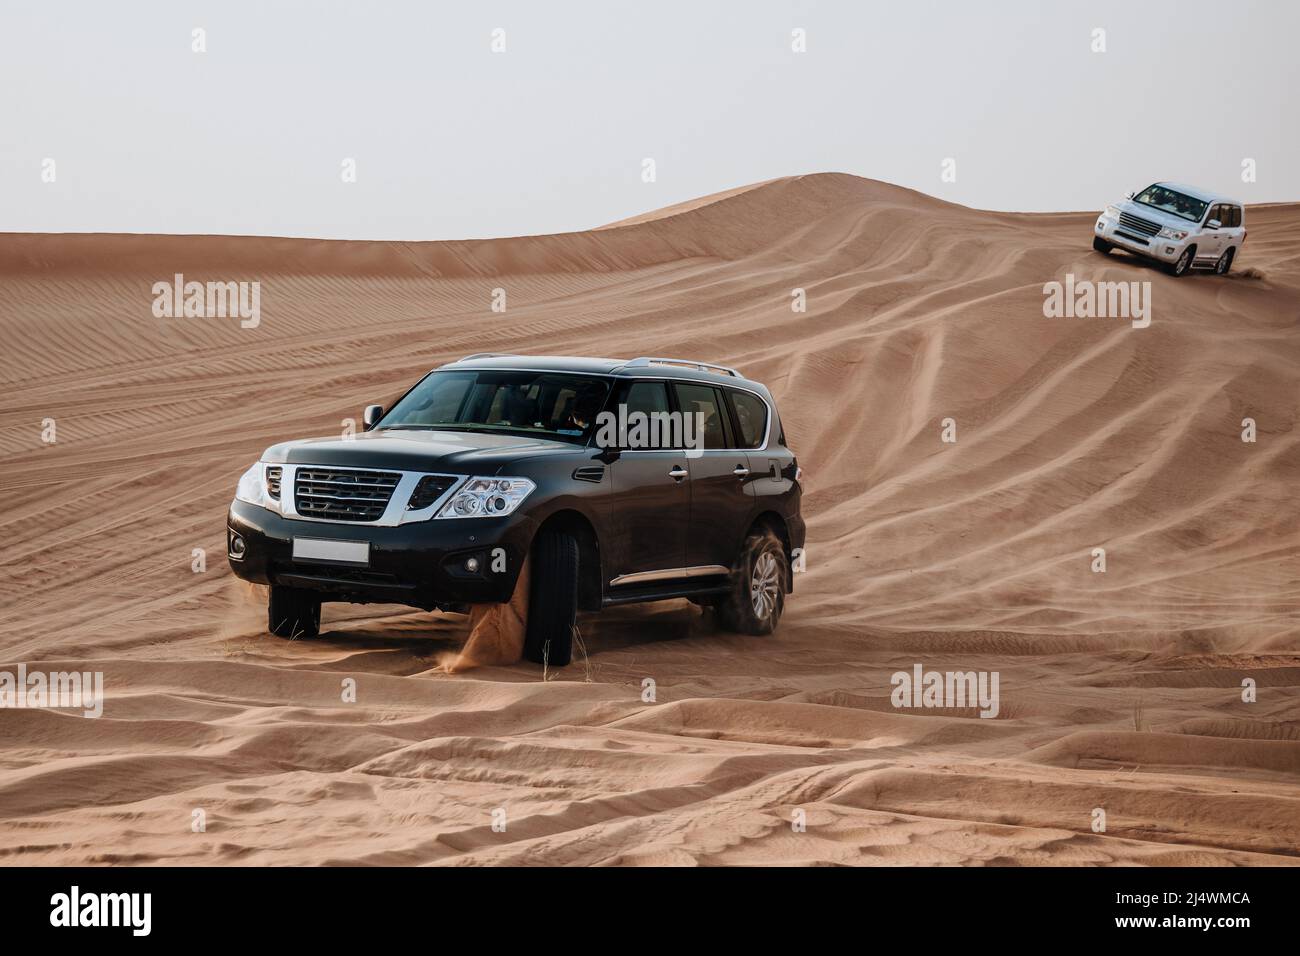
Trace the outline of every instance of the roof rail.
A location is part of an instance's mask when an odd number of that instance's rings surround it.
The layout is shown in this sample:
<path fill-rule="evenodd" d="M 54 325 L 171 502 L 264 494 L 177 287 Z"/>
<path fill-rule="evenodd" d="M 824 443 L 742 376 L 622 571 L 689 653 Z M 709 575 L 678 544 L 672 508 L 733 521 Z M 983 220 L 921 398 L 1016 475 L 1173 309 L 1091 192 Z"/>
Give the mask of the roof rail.
<path fill-rule="evenodd" d="M 458 360 L 462 362 L 471 360 L 498 357 L 508 357 L 517 353 L 482 352 L 468 355 Z"/>
<path fill-rule="evenodd" d="M 642 356 L 633 359 L 626 363 L 622 368 L 641 368 L 656 365 L 679 366 L 694 368 L 701 371 L 723 373 L 735 377 L 743 377 L 739 371 L 734 368 L 690 359 L 667 358 Z"/>

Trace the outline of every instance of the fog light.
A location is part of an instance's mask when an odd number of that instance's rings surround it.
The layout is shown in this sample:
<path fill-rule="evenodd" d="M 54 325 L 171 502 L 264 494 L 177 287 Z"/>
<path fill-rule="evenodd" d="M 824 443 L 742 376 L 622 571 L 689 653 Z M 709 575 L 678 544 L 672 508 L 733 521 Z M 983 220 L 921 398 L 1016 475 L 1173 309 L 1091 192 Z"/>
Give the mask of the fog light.
<path fill-rule="evenodd" d="M 470 573 L 476 573 L 479 568 L 479 560 L 475 557 L 470 557 L 465 560 L 464 565 L 465 570 Z"/>
<path fill-rule="evenodd" d="M 245 553 L 246 547 L 244 540 L 239 534 L 231 532 L 228 552 L 230 556 L 238 559 L 242 559 Z"/>

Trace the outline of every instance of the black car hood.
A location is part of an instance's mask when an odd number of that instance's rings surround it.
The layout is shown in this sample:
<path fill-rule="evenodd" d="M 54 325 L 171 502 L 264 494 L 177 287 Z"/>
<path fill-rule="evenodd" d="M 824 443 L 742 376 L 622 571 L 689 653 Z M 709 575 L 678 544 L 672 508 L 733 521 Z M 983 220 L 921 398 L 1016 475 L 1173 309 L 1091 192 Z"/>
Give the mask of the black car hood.
<path fill-rule="evenodd" d="M 326 465 L 492 475 L 507 464 L 528 458 L 561 454 L 580 454 L 582 449 L 575 444 L 532 437 L 468 432 L 387 429 L 357 434 L 349 439 L 338 437 L 311 438 L 281 443 L 267 448 L 261 460 L 274 463 Z"/>

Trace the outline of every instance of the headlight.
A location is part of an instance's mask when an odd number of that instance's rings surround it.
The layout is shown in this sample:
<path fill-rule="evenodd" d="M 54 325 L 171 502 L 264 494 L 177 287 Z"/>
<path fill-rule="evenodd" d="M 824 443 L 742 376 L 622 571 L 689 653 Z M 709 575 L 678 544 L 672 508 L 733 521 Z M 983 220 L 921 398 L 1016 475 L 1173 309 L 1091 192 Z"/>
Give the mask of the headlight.
<path fill-rule="evenodd" d="M 266 508 L 272 508 L 273 504 L 266 493 L 266 485 L 264 477 L 264 463 L 258 462 L 249 468 L 239 479 L 235 495 L 235 499 Z"/>
<path fill-rule="evenodd" d="M 521 478 L 472 477 L 468 480 L 439 511 L 435 518 L 499 517 L 512 513 L 536 487 L 530 479 Z"/>
<path fill-rule="evenodd" d="M 1181 229 L 1173 227 L 1162 227 L 1159 233 L 1160 238 L 1175 240 L 1181 240 L 1187 237 L 1190 231 L 1186 229 Z"/>
<path fill-rule="evenodd" d="M 1110 205 L 1105 208 L 1104 216 L 1113 219 L 1118 219 L 1120 215 L 1120 211 L 1117 207 Z"/>

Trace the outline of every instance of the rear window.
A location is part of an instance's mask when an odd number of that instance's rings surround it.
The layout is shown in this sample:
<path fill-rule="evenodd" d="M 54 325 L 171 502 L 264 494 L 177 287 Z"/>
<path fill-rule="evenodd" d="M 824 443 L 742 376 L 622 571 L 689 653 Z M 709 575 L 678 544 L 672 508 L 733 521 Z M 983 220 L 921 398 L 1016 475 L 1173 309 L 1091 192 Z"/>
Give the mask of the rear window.
<path fill-rule="evenodd" d="M 740 440 L 739 447 L 747 449 L 756 449 L 762 446 L 767 431 L 767 406 L 760 398 L 750 393 L 728 389 L 727 393 L 733 408 L 735 420 L 740 432 Z"/>

